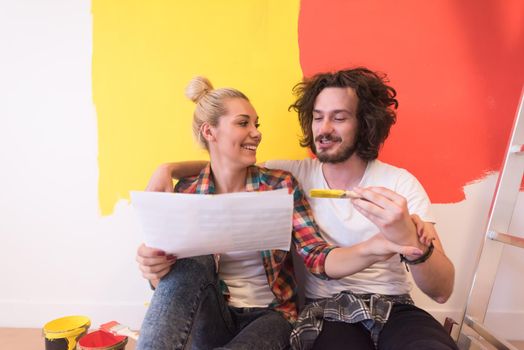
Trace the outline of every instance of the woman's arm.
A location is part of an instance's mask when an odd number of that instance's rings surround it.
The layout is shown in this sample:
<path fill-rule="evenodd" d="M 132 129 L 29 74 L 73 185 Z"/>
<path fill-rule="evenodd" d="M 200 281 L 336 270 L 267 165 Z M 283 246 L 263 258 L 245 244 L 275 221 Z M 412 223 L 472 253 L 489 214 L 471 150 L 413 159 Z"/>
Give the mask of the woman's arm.
<path fill-rule="evenodd" d="M 171 254 L 167 254 L 161 250 L 145 246 L 144 244 L 141 244 L 137 250 L 136 260 L 143 277 L 149 281 L 152 288 L 156 288 L 161 278 L 165 276 L 169 272 L 171 267 L 176 261 L 176 257 Z"/>
<path fill-rule="evenodd" d="M 383 234 L 378 233 L 367 240 L 349 247 L 342 247 L 334 249 L 327 257 L 325 263 L 325 269 L 328 276 L 332 278 L 341 278 L 359 272 L 375 263 L 386 260 L 397 254 L 416 256 L 420 256 L 423 252 L 419 248 L 408 246 L 402 246 L 394 243 L 385 238 Z"/>
<path fill-rule="evenodd" d="M 152 175 L 146 188 L 146 191 L 161 192 L 173 192 L 173 183 L 172 179 L 178 179 L 191 176 L 198 175 L 202 169 L 209 163 L 205 161 L 187 161 L 185 162 L 165 163 L 159 166 Z"/>

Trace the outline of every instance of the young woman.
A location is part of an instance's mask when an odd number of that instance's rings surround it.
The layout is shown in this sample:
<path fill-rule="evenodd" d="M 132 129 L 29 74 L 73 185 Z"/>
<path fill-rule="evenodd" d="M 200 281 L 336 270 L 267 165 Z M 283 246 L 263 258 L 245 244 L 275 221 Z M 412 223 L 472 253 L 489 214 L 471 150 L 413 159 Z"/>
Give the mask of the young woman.
<path fill-rule="evenodd" d="M 137 349 L 284 349 L 289 346 L 290 322 L 296 320 L 296 286 L 290 252 L 283 251 L 239 252 L 180 259 L 142 244 L 137 250 L 137 261 L 144 277 L 149 280 L 155 292 L 142 326 Z M 175 192 L 193 193 L 205 195 L 247 191 L 265 191 L 286 188 L 294 195 L 293 230 L 293 244 L 309 271 L 323 279 L 344 277 L 378 261 L 387 259 L 396 253 L 421 255 L 421 251 L 414 247 L 399 246 L 387 240 L 379 233 L 361 244 L 345 248 L 332 247 L 322 239 L 312 217 L 310 208 L 296 181 L 288 172 L 256 167 L 256 152 L 261 140 L 257 113 L 244 94 L 234 89 L 214 89 L 206 78 L 198 77 L 192 80 L 186 90 L 186 94 L 196 105 L 193 120 L 193 133 L 199 144 L 209 151 L 210 162 L 197 176 L 181 179 L 175 187 Z"/>

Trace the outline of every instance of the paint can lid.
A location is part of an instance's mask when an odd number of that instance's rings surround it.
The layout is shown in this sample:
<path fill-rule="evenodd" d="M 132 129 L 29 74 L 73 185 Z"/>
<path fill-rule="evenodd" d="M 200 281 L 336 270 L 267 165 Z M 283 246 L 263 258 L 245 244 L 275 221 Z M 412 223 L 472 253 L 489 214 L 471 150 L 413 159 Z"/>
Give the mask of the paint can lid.
<path fill-rule="evenodd" d="M 85 316 L 67 316 L 65 317 L 59 318 L 51 321 L 45 324 L 43 328 L 43 333 L 47 339 L 54 339 L 71 337 L 76 335 L 80 335 L 88 329 L 90 325 L 90 319 Z"/>

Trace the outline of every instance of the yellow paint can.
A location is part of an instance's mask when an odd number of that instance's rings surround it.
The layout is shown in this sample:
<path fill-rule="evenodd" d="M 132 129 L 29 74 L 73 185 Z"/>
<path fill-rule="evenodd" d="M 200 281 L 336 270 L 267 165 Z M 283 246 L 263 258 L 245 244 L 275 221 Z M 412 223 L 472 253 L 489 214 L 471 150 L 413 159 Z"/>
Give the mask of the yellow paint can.
<path fill-rule="evenodd" d="M 75 349 L 77 341 L 80 337 L 87 333 L 87 331 L 90 325 L 90 319 L 85 316 L 67 316 L 53 320 L 45 324 L 43 328 L 43 333 L 45 337 L 45 350 L 71 350 Z"/>

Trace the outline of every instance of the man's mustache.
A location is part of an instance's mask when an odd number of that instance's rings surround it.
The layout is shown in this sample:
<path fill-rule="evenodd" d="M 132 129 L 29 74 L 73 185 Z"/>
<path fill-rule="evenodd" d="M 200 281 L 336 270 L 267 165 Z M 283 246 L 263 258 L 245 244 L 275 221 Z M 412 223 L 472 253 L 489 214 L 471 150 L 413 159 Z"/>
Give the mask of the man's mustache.
<path fill-rule="evenodd" d="M 330 141 L 339 142 L 343 140 L 340 137 L 331 135 L 332 134 L 321 134 L 316 137 L 315 138 L 315 142 L 319 142 L 322 140 L 326 141 Z"/>

